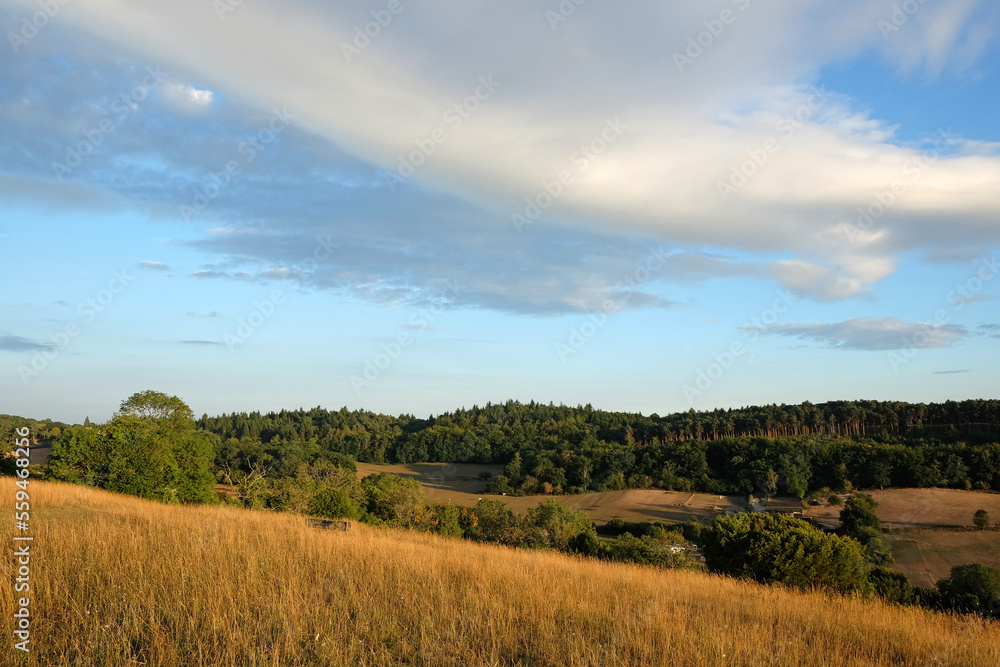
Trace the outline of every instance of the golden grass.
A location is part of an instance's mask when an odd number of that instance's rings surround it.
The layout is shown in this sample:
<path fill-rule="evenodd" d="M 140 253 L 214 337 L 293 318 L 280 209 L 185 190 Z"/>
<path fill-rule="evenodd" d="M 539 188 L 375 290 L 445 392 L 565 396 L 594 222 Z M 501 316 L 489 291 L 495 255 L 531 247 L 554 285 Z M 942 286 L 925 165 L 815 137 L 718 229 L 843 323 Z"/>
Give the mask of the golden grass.
<path fill-rule="evenodd" d="M 171 507 L 63 484 L 31 482 L 34 586 L 31 665 L 458 665 L 1000 665 L 999 624 L 858 600 L 793 592 L 705 575 L 574 559 L 563 555 L 513 550 L 355 525 L 349 533 L 313 530 L 295 516 L 217 507 Z M 5 645 L 1 664 L 17 664 L 12 640 L 13 586 L 7 582 L 0 597 Z M 13 480 L 3 479 L 2 506 L 13 508 Z M 12 548 L 3 548 L 5 572 L 13 572 Z M 3 522 L 5 544 L 11 545 L 12 520 Z"/>

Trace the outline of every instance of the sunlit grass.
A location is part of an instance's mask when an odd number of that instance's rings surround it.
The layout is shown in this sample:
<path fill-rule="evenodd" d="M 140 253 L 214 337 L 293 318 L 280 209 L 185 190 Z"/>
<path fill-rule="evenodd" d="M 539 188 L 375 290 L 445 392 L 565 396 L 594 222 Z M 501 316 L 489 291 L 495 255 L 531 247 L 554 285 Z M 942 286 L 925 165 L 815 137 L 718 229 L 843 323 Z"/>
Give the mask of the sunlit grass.
<path fill-rule="evenodd" d="M 295 516 L 217 507 L 167 506 L 63 484 L 31 482 L 34 586 L 31 665 L 504 665 L 1000 665 L 1000 624 L 853 599 L 791 592 L 702 574 L 582 560 L 558 554 L 508 549 L 355 525 L 348 533 L 312 529 Z M 13 585 L 6 583 L 0 601 L 5 637 L 12 637 Z M 14 481 L 5 478 L 0 496 L 13 517 Z M 3 549 L 6 572 L 13 572 L 12 548 Z M 13 519 L 4 523 L 4 540 L 11 545 Z"/>

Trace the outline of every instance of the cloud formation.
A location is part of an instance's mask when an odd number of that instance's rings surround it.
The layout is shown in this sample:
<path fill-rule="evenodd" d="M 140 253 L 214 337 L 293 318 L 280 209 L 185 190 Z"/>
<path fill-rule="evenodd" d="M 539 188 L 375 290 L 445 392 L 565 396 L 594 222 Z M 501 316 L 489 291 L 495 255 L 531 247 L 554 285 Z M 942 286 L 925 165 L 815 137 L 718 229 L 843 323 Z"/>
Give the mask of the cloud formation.
<path fill-rule="evenodd" d="M 444 280 L 461 280 L 464 306 L 547 315 L 596 308 L 643 260 L 649 246 L 670 248 L 671 258 L 635 292 L 634 307 L 673 307 L 675 286 L 716 279 L 772 280 L 800 296 L 823 302 L 866 297 L 896 269 L 902 252 L 957 258 L 1000 243 L 1000 161 L 997 146 L 944 135 L 913 143 L 901 142 L 894 127 L 836 91 L 814 85 L 817 71 L 829 64 L 880 53 L 906 75 L 934 78 L 968 70 L 982 57 L 996 31 L 997 8 L 985 1 L 958 0 L 925 6 L 897 26 L 890 6 L 861 0 L 646 4 L 624 13 L 612 3 L 592 3 L 553 25 L 545 5 L 519 0 L 488 7 L 452 0 L 405 5 L 372 39 L 358 37 L 382 3 L 244 2 L 220 19 L 211 3 L 188 0 L 138 6 L 118 0 L 76 0 L 48 30 L 65 32 L 58 48 L 76 44 L 80 56 L 70 93 L 54 81 L 41 95 L 74 97 L 80 107 L 72 118 L 57 115 L 64 99 L 33 99 L 29 92 L 60 52 L 39 38 L 9 71 L 12 89 L 25 92 L 0 111 L 8 126 L 23 127 L 4 164 L 20 161 L 22 174 L 0 176 L 0 189 L 57 190 L 56 198 L 76 205 L 108 191 L 162 219 L 175 219 L 184 204 L 196 212 L 183 221 L 209 228 L 195 246 L 220 259 L 195 277 L 290 280 L 386 303 L 423 299 Z M 49 155 L 64 160 L 81 136 L 109 116 L 117 122 L 103 146 L 54 186 Z M 128 92 L 152 65 L 168 77 L 119 122 L 106 101 L 108 90 Z M 736 18 L 694 56 L 688 47 L 724 9 Z M 342 244 L 335 258 L 306 267 L 321 236 Z M 286 108 L 293 126 L 264 143 L 271 116 Z M 29 1 L 0 0 L 12 17 L 37 7 Z M 518 234 L 512 217 L 539 212 Z M 111 55 L 88 47 L 96 35 Z"/>

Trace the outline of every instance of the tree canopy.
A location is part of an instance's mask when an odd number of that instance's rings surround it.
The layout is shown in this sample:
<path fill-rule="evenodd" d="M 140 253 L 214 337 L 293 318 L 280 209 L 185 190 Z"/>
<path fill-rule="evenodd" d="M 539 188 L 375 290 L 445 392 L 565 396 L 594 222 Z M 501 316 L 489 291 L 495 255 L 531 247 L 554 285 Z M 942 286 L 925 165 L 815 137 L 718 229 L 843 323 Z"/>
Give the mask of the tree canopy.
<path fill-rule="evenodd" d="M 706 564 L 710 570 L 731 576 L 752 579 L 761 583 L 780 583 L 802 589 L 817 587 L 843 593 L 868 589 L 867 575 L 869 568 L 860 544 L 854 539 L 827 534 L 804 521 L 781 515 L 755 513 L 717 518 L 706 538 L 704 549 Z"/>
<path fill-rule="evenodd" d="M 196 428 L 190 408 L 177 397 L 150 391 L 134 394 L 123 402 L 111 421 L 100 427 L 67 427 L 54 441 L 48 464 L 49 475 L 55 479 L 87 484 L 122 493 L 165 502 L 211 502 L 214 498 L 215 476 L 212 471 L 214 455 L 213 436 Z"/>

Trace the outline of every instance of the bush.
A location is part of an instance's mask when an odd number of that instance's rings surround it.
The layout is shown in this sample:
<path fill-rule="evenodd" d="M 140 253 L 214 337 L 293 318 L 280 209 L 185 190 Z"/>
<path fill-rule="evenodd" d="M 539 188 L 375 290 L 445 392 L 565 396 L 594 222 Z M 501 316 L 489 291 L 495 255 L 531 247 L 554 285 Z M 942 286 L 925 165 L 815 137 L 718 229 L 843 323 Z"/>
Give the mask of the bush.
<path fill-rule="evenodd" d="M 177 397 L 151 391 L 136 393 L 123 402 L 111 421 L 99 429 L 89 426 L 64 429 L 54 441 L 48 465 L 49 476 L 53 479 L 96 486 L 111 491 L 164 502 L 201 503 L 214 501 L 215 475 L 210 471 L 214 456 L 213 440 L 217 437 L 196 428 L 190 408 Z"/>
<path fill-rule="evenodd" d="M 242 504 L 239 500 L 228 493 L 220 491 L 216 493 L 217 502 L 222 505 L 231 506 L 242 506 Z"/>
<path fill-rule="evenodd" d="M 990 515 L 985 509 L 980 509 L 975 512 L 973 519 L 974 525 L 985 530 L 990 524 Z"/>
<path fill-rule="evenodd" d="M 862 545 L 867 560 L 875 566 L 884 567 L 890 566 L 894 563 L 889 542 L 880 530 L 865 526 L 858 529 L 855 533 L 849 536 L 855 539 Z"/>
<path fill-rule="evenodd" d="M 896 572 L 883 568 L 875 568 L 869 574 L 868 578 L 873 587 L 874 593 L 888 602 L 910 605 L 918 602 L 917 593 L 904 574 Z"/>
<path fill-rule="evenodd" d="M 607 544 L 601 541 L 595 531 L 592 529 L 583 532 L 572 538 L 569 542 L 567 550 L 568 552 L 596 558 L 605 558 L 609 556 L 610 550 Z"/>
<path fill-rule="evenodd" d="M 852 539 L 827 534 L 801 520 L 779 515 L 754 513 L 716 519 L 705 541 L 704 554 L 708 568 L 712 571 L 736 577 L 753 579 L 761 583 L 781 583 L 802 589 L 818 587 L 844 593 L 871 588 L 866 579 L 868 568 L 860 543 Z"/>
<path fill-rule="evenodd" d="M 831 494 L 827 500 L 830 505 L 836 506 L 840 506 L 843 504 L 843 500 L 840 495 L 835 494 Z"/>
<path fill-rule="evenodd" d="M 941 596 L 941 602 L 944 607 L 967 613 L 976 613 L 987 617 L 1000 618 L 1000 570 L 980 564 L 953 566 L 950 576 L 937 582 L 937 588 Z"/>
<path fill-rule="evenodd" d="M 339 467 L 354 473 L 357 472 L 356 462 L 349 456 L 340 452 L 326 452 L 319 457 L 319 458 L 328 462 L 334 466 Z"/>
<path fill-rule="evenodd" d="M 626 523 L 622 519 L 618 518 L 614 518 L 607 522 L 604 527 L 608 532 L 616 532 L 616 531 L 620 534 L 625 531 L 626 527 Z"/>
<path fill-rule="evenodd" d="M 463 531 L 460 522 L 460 508 L 452 504 L 449 503 L 445 504 L 439 504 L 435 507 L 433 524 L 435 524 L 436 532 L 446 537 L 462 537 Z"/>
<path fill-rule="evenodd" d="M 648 548 L 648 558 L 650 563 L 657 566 L 668 568 L 695 567 L 696 563 L 693 557 L 695 550 L 694 545 L 689 542 L 679 530 L 666 530 L 659 526 L 655 526 L 650 533 L 641 538 Z"/>
<path fill-rule="evenodd" d="M 642 564 L 650 564 L 652 560 L 652 554 L 649 545 L 641 539 L 634 536 L 630 533 L 626 532 L 615 539 L 611 544 L 609 550 L 609 557 L 613 560 L 623 562 L 632 562 Z"/>
<path fill-rule="evenodd" d="M 553 500 L 548 500 L 541 503 L 535 508 L 528 510 L 525 524 L 527 545 L 532 546 L 554 548 L 560 550 L 567 550 L 571 539 L 582 533 L 593 529 L 593 523 L 585 512 L 570 508 Z"/>
<path fill-rule="evenodd" d="M 508 477 L 504 475 L 499 475 L 490 482 L 487 487 L 487 492 L 499 495 L 514 495 L 515 489 L 510 485 Z"/>
<path fill-rule="evenodd" d="M 476 504 L 473 510 L 478 520 L 478 540 L 512 546 L 520 544 L 522 540 L 524 532 L 520 521 L 507 504 L 501 501 L 492 499 L 483 499 Z"/>
<path fill-rule="evenodd" d="M 402 477 L 387 472 L 368 476 L 361 480 L 361 487 L 365 495 L 367 512 L 389 525 L 399 527 L 413 527 L 424 522 L 427 512 L 425 493 L 420 483 L 416 479 Z"/>
<path fill-rule="evenodd" d="M 327 488 L 318 492 L 309 503 L 309 514 L 313 516 L 335 519 L 359 519 L 362 514 L 362 508 L 350 495 L 346 489 L 338 488 Z"/>
<path fill-rule="evenodd" d="M 691 518 L 688 522 L 684 523 L 679 526 L 685 539 L 699 546 L 703 546 L 705 536 L 710 529 L 695 518 Z"/>

